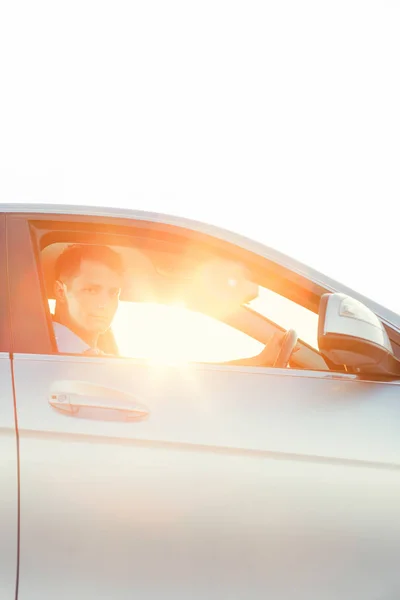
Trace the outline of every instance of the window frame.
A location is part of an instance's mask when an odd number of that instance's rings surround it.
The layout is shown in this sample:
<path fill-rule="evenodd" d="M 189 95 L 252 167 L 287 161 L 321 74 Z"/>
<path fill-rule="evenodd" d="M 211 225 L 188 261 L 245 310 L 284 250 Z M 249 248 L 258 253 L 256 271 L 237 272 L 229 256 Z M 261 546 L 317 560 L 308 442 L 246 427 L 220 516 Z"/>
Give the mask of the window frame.
<path fill-rule="evenodd" d="M 43 280 L 38 270 L 40 252 L 46 235 L 46 246 L 53 236 L 54 241 L 62 241 L 62 235 L 68 234 L 66 241 L 75 241 L 70 237 L 91 234 L 94 228 L 97 241 L 105 235 L 135 235 L 138 240 L 144 232 L 146 240 L 150 234 L 153 239 L 173 242 L 190 241 L 220 255 L 246 263 L 258 277 L 267 271 L 276 284 L 272 289 L 282 294 L 283 277 L 274 277 L 279 269 L 291 278 L 291 299 L 295 301 L 294 294 L 303 295 L 303 288 L 299 287 L 300 276 L 258 255 L 227 242 L 202 233 L 157 222 L 132 220 L 116 217 L 103 217 L 67 214 L 8 213 L 7 218 L 10 289 L 13 300 L 11 313 L 15 352 L 37 354 L 51 354 L 54 349 L 48 335 L 43 333 L 49 325 L 49 316 L 43 304 Z M 21 281 L 28 285 L 30 290 L 29 301 L 17 292 Z M 319 300 L 316 296 L 315 289 L 313 294 L 308 296 L 316 306 Z"/>
<path fill-rule="evenodd" d="M 9 288 L 9 284 L 7 262 L 7 241 L 6 218 L 5 213 L 0 213 L 0 353 L 10 353 L 12 349 L 11 346 L 10 308 Z"/>
<path fill-rule="evenodd" d="M 246 264 L 259 280 L 255 272 L 260 273 L 260 260 L 264 263 L 262 271 L 270 273 L 270 266 L 279 267 L 275 263 L 225 241 L 195 231 L 164 224 L 130 219 L 76 215 L 13 213 L 8 215 L 9 241 L 9 254 L 13 258 L 11 271 L 13 275 L 11 284 L 13 297 L 12 326 L 15 331 L 15 351 L 19 353 L 54 355 L 58 354 L 51 324 L 51 316 L 45 302 L 44 278 L 40 270 L 40 252 L 42 248 L 57 241 L 87 241 L 91 238 L 97 242 L 115 236 L 121 241 L 125 235 L 135 236 L 135 247 L 141 236 L 145 244 L 150 235 L 153 241 L 176 244 L 185 241 L 204 248 L 205 254 L 217 254 L 225 258 L 238 260 Z M 271 335 L 271 328 L 284 330 L 257 312 L 252 316 L 257 318 L 257 323 L 252 332 L 246 331 L 237 324 L 241 320 L 235 314 L 227 323 L 265 344 Z M 18 282 L 24 280 L 30 284 L 29 304 L 23 295 L 17 293 Z M 249 309 L 244 307 L 240 311 L 248 313 L 249 323 L 251 317 Z M 297 274 L 287 271 L 297 279 Z M 259 335 L 254 335 L 256 328 Z M 313 354 L 317 351 L 309 349 Z M 310 368 L 305 365 L 300 368 Z"/>
<path fill-rule="evenodd" d="M 62 236 L 67 236 L 69 242 L 78 241 L 80 236 L 93 235 L 98 243 L 104 236 L 116 235 L 120 239 L 127 235 L 135 237 L 136 241 L 142 238 L 144 242 L 149 239 L 172 243 L 190 242 L 222 257 L 240 261 L 248 267 L 253 277 L 259 284 L 318 314 L 319 300 L 323 293 L 330 291 L 319 282 L 315 282 L 272 260 L 220 238 L 180 226 L 167 224 L 157 221 L 138 220 L 131 218 L 75 214 L 21 212 L 7 214 L 7 245 L 9 261 L 11 308 L 11 322 L 14 352 L 26 354 L 36 354 L 52 355 L 57 354 L 49 309 L 45 302 L 44 279 L 39 271 L 41 247 L 55 241 L 62 241 Z M 328 368 L 322 369 L 309 367 L 311 354 L 320 356 L 316 350 L 304 343 L 301 351 L 296 353 L 292 367 L 326 372 Z M 284 330 L 261 314 L 256 313 L 263 326 L 264 339 L 254 336 L 247 331 L 241 330 L 264 343 L 270 337 L 271 326 Z M 17 292 L 21 281 L 28 285 L 30 290 L 29 299 Z"/>

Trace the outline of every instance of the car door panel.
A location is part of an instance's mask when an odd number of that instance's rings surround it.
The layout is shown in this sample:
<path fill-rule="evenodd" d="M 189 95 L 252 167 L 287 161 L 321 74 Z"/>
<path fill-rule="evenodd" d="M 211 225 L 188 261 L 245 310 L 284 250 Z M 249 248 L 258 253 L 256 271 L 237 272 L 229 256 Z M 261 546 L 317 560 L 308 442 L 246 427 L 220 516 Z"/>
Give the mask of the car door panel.
<path fill-rule="evenodd" d="M 75 357 L 40 356 L 15 354 L 14 361 L 21 458 L 21 535 L 19 600 L 78 598 L 128 600 L 136 594 L 142 598 L 265 598 L 266 594 L 278 599 L 363 597 L 368 600 L 400 588 L 397 560 L 400 544 L 399 496 L 400 492 L 399 385 L 358 381 L 354 376 L 284 370 L 200 365 L 165 367 L 128 360 Z M 126 421 L 121 413 L 94 410 L 72 415 L 55 410 L 50 404 L 54 382 L 79 382 L 129 395 L 150 413 L 145 419 Z"/>
<path fill-rule="evenodd" d="M 103 233 L 121 226 L 130 237 L 138 220 L 143 222 L 142 238 L 153 237 L 151 222 L 173 238 L 178 228 L 189 233 L 192 223 L 157 215 L 84 209 L 42 208 L 33 215 L 25 209 L 9 217 L 8 247 L 14 352 L 13 361 L 20 443 L 21 523 L 18 600 L 139 598 L 254 599 L 269 597 L 279 600 L 400 598 L 398 559 L 400 544 L 399 384 L 358 381 L 355 376 L 301 371 L 210 366 L 164 367 L 128 360 L 56 356 L 49 332 L 50 321 L 37 266 L 43 231 L 52 238 L 54 225 L 70 241 L 74 221 L 82 235 L 99 227 Z M 277 276 L 285 266 L 284 280 L 294 300 L 308 297 L 315 311 L 320 294 L 341 286 L 262 246 L 223 232 L 195 225 L 196 233 L 234 244 L 240 260 L 256 260 L 259 270 L 267 265 Z M 398 326 L 398 317 L 380 308 L 376 312 Z M 137 418 L 132 413 L 136 405 L 148 413 Z M 92 406 L 74 412 L 77 402 Z"/>
<path fill-rule="evenodd" d="M 16 591 L 18 550 L 18 477 L 17 450 L 12 383 L 10 358 L 8 353 L 0 353 L 0 596 L 2 600 L 14 600 Z"/>

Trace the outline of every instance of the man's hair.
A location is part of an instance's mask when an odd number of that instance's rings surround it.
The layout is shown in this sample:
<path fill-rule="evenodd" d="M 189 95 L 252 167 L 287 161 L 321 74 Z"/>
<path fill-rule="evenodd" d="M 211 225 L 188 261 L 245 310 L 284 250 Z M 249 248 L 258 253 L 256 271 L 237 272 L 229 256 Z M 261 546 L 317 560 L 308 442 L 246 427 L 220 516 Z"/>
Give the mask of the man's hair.
<path fill-rule="evenodd" d="M 55 280 L 68 281 L 79 273 L 82 260 L 87 260 L 100 263 L 106 266 L 115 272 L 122 276 L 123 274 L 123 265 L 122 260 L 119 254 L 107 246 L 78 244 L 67 246 L 57 259 L 55 266 Z"/>

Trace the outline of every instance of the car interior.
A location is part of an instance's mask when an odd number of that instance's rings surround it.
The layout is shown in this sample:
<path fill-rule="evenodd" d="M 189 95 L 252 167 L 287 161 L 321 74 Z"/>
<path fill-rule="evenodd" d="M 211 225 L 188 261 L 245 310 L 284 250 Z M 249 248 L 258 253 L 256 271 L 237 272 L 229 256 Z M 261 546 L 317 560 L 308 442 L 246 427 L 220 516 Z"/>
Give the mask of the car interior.
<path fill-rule="evenodd" d="M 261 367 L 291 368 L 317 370 L 329 370 L 320 353 L 300 339 L 294 329 L 285 330 L 271 320 L 251 309 L 249 305 L 258 295 L 259 287 L 252 272 L 246 265 L 193 244 L 183 251 L 181 246 L 161 244 L 157 241 L 133 245 L 134 240 L 128 243 L 121 245 L 121 239 L 110 239 L 108 245 L 120 254 L 124 263 L 125 279 L 121 297 L 122 302 L 170 305 L 183 305 L 192 312 L 201 313 L 228 325 L 258 341 L 265 347 L 253 356 L 224 362 L 221 364 Z M 45 293 L 48 301 L 53 301 L 54 269 L 57 258 L 67 245 L 67 241 L 55 241 L 44 246 L 41 251 L 41 268 Z M 100 338 L 99 347 L 107 354 L 118 355 L 118 347 L 111 329 Z M 284 334 L 280 347 L 270 353 L 278 333 Z M 90 239 L 85 243 L 94 243 Z"/>

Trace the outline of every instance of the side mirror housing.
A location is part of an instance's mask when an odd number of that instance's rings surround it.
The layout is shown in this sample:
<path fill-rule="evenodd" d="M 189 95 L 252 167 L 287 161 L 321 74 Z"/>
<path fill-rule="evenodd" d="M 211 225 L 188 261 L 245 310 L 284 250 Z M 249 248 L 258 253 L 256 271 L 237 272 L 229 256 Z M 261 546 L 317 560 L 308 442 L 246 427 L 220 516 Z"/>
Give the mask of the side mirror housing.
<path fill-rule="evenodd" d="M 322 355 L 335 365 L 345 366 L 353 372 L 383 375 L 395 375 L 400 374 L 400 362 L 395 358 L 387 332 L 379 318 L 372 311 L 359 301 L 341 293 L 323 294 L 320 304 L 318 332 L 318 344 Z"/>

